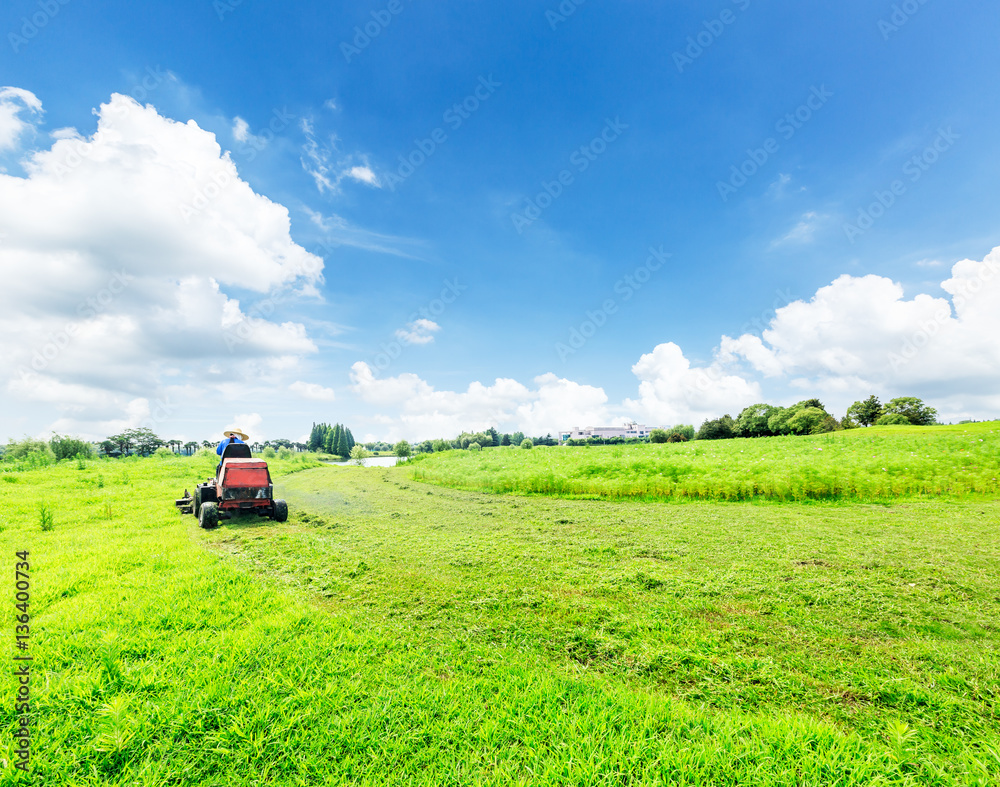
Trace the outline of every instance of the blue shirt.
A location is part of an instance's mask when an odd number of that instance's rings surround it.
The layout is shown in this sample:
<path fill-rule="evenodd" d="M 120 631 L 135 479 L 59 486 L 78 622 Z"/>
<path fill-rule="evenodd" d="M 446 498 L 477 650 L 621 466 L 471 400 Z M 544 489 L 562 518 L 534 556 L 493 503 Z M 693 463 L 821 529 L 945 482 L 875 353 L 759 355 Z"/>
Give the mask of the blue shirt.
<path fill-rule="evenodd" d="M 223 439 L 219 444 L 217 448 L 217 454 L 221 456 L 226 446 L 232 443 L 244 443 L 244 441 L 234 435 L 234 436 Z"/>

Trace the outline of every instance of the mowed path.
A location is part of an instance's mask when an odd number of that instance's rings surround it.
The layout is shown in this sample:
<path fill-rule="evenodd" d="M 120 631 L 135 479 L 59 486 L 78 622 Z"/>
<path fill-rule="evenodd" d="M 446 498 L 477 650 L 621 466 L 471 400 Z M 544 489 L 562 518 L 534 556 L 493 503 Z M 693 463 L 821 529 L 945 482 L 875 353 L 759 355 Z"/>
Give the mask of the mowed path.
<path fill-rule="evenodd" d="M 954 729 L 1000 733 L 997 715 L 999 588 L 997 571 L 1000 504 L 916 502 L 891 506 L 768 504 L 646 504 L 483 495 L 416 483 L 400 468 L 320 468 L 283 477 L 280 490 L 293 512 L 288 524 L 231 523 L 208 535 L 208 540 L 337 612 L 354 614 L 420 647 L 517 654 L 560 676 L 595 676 L 624 689 L 654 693 L 711 708 L 780 716 L 801 714 L 882 740 L 889 720 L 921 729 L 930 756 L 946 759 L 966 745 L 951 739 Z"/>

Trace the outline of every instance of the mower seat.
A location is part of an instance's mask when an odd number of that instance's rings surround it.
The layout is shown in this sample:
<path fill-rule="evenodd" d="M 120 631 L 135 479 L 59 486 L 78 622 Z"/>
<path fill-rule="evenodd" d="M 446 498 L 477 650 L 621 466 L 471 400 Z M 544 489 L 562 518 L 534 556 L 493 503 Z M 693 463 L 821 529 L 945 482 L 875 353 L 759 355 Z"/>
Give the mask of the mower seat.
<path fill-rule="evenodd" d="M 218 479 L 221 468 L 224 461 L 229 458 L 234 458 L 249 459 L 253 458 L 250 446 L 244 443 L 229 443 L 224 449 L 216 469 L 216 479 Z"/>
<path fill-rule="evenodd" d="M 249 445 L 242 443 L 231 443 L 225 447 L 221 457 L 220 464 L 228 458 L 252 458 L 252 453 Z"/>

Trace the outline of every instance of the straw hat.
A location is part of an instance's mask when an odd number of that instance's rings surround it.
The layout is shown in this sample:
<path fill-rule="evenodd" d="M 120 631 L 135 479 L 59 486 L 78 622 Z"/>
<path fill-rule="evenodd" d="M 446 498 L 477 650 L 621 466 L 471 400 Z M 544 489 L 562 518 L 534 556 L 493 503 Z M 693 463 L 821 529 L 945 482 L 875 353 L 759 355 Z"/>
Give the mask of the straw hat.
<path fill-rule="evenodd" d="M 223 432 L 225 437 L 235 436 L 245 441 L 249 439 L 247 434 L 245 434 L 241 429 L 236 428 L 229 430 Z"/>

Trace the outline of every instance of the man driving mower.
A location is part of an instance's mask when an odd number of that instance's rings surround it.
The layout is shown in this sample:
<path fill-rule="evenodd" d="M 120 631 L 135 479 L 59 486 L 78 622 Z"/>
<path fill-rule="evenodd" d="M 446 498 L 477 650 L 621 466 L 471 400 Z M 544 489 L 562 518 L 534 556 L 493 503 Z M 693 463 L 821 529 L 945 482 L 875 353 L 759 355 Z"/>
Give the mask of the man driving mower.
<path fill-rule="evenodd" d="M 219 444 L 217 448 L 217 454 L 221 457 L 222 454 L 226 446 L 233 443 L 244 443 L 249 439 L 248 436 L 239 429 L 224 430 L 224 438 Z"/>
<path fill-rule="evenodd" d="M 245 444 L 249 437 L 241 430 L 237 428 L 224 431 L 224 438 L 219 444 L 216 451 L 220 458 L 220 462 L 217 466 L 216 471 L 217 478 L 221 467 L 221 458 L 226 447 L 232 444 Z"/>

